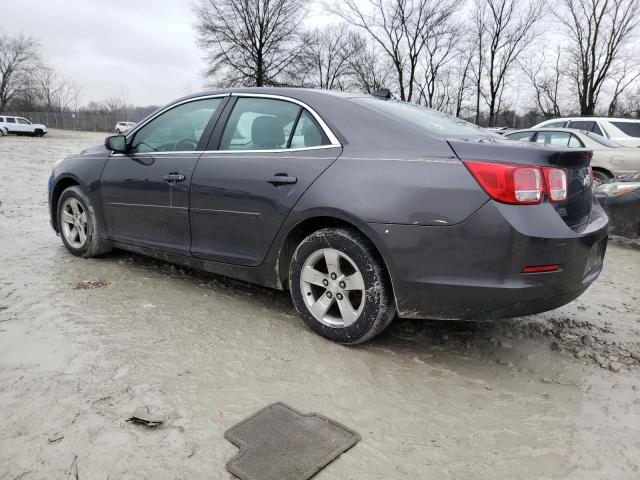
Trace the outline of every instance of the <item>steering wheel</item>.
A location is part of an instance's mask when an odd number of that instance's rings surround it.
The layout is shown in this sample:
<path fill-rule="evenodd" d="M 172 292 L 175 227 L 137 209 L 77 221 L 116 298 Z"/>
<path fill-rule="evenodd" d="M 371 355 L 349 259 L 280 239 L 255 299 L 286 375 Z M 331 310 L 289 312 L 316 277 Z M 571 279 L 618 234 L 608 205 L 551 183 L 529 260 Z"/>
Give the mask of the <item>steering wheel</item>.
<path fill-rule="evenodd" d="M 173 151 L 192 151 L 196 150 L 197 146 L 197 142 L 192 138 L 183 138 L 179 140 L 175 143 L 173 147 Z"/>

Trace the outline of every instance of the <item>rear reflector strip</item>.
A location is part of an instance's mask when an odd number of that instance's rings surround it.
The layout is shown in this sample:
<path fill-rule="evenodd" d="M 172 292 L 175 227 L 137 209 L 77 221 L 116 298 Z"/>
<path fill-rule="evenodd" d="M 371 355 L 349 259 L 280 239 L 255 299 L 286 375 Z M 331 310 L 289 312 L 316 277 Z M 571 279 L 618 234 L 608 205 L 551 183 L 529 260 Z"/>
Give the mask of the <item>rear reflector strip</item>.
<path fill-rule="evenodd" d="M 560 264 L 554 264 L 550 265 L 531 266 L 523 267 L 522 273 L 537 273 L 552 272 L 560 270 Z"/>

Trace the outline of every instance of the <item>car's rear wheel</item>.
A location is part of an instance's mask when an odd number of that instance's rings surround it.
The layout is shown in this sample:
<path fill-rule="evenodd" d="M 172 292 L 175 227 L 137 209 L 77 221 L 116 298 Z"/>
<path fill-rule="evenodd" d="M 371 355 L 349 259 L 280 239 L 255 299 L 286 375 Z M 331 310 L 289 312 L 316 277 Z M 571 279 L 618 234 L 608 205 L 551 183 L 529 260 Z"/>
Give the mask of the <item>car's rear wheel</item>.
<path fill-rule="evenodd" d="M 597 186 L 608 181 L 613 178 L 613 175 L 612 175 L 608 172 L 604 170 L 597 169 L 593 169 L 593 173 L 594 185 Z"/>
<path fill-rule="evenodd" d="M 111 250 L 110 245 L 102 238 L 100 225 L 91 202 L 79 186 L 72 186 L 63 191 L 58 201 L 57 208 L 57 217 L 58 231 L 67 250 L 74 255 L 87 258 L 101 255 Z"/>
<path fill-rule="evenodd" d="M 290 290 L 296 308 L 307 325 L 317 333 L 331 340 L 345 344 L 357 344 L 367 341 L 384 330 L 396 315 L 391 284 L 384 266 L 368 240 L 357 231 L 339 228 L 326 228 L 315 232 L 304 239 L 296 249 L 290 267 Z"/>

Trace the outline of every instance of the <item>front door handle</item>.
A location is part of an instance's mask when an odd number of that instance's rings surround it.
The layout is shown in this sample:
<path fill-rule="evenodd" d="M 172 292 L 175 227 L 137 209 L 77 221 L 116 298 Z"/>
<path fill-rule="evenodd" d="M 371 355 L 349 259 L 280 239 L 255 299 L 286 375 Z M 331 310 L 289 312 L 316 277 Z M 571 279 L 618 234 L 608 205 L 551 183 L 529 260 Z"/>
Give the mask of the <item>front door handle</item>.
<path fill-rule="evenodd" d="M 185 180 L 185 176 L 181 174 L 173 173 L 171 173 L 164 176 L 163 179 L 167 182 L 171 184 L 175 184 L 175 183 L 184 181 Z"/>
<path fill-rule="evenodd" d="M 276 174 L 267 181 L 275 186 L 287 184 L 293 184 L 297 183 L 297 177 L 288 176 L 285 172 L 280 174 Z"/>

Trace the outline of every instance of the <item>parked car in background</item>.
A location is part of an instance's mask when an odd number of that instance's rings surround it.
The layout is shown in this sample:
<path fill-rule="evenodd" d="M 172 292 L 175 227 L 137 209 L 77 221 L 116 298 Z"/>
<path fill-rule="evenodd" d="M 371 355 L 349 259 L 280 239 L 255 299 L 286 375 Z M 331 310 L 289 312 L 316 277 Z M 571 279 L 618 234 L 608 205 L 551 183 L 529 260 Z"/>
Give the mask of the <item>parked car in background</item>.
<path fill-rule="evenodd" d="M 0 115 L 0 128 L 3 128 L 7 134 L 26 135 L 42 137 L 47 133 L 47 126 L 40 124 L 32 124 L 27 118 L 20 117 Z"/>
<path fill-rule="evenodd" d="M 490 130 L 489 131 L 502 135 L 510 131 L 513 131 L 514 129 L 510 127 L 491 127 L 486 129 Z"/>
<path fill-rule="evenodd" d="M 621 145 L 629 147 L 640 147 L 640 120 L 632 119 L 605 117 L 575 117 L 571 118 L 561 118 L 544 121 L 531 128 L 568 128 L 584 130 L 598 134 L 611 140 Z"/>
<path fill-rule="evenodd" d="M 534 129 L 520 130 L 506 134 L 505 138 L 513 140 L 525 141 L 557 146 L 576 148 L 586 148 L 593 151 L 591 163 L 596 184 L 604 183 L 617 176 L 626 175 L 640 171 L 640 148 L 625 147 L 591 131 L 557 128 L 552 129 L 546 128 Z"/>
<path fill-rule="evenodd" d="M 596 197 L 607 213 L 610 219 L 610 233 L 612 234 L 634 239 L 640 237 L 640 172 L 636 174 L 612 180 L 599 186 L 594 193 Z"/>
<path fill-rule="evenodd" d="M 182 98 L 156 112 L 125 135 L 110 136 L 103 144 L 54 163 L 49 183 L 50 222 L 70 254 L 88 258 L 121 248 L 266 286 L 289 290 L 295 307 L 306 324 L 318 334 L 343 344 L 361 343 L 381 332 L 395 317 L 435 319 L 493 319 L 532 314 L 556 308 L 580 296 L 600 274 L 607 241 L 607 216 L 594 199 L 589 171 L 590 151 L 514 142 L 452 116 L 409 103 L 364 94 L 288 88 L 223 89 Z"/>
<path fill-rule="evenodd" d="M 134 122 L 126 122 L 122 121 L 117 123 L 115 127 L 115 131 L 120 134 L 126 133 L 127 132 L 137 124 Z"/>

